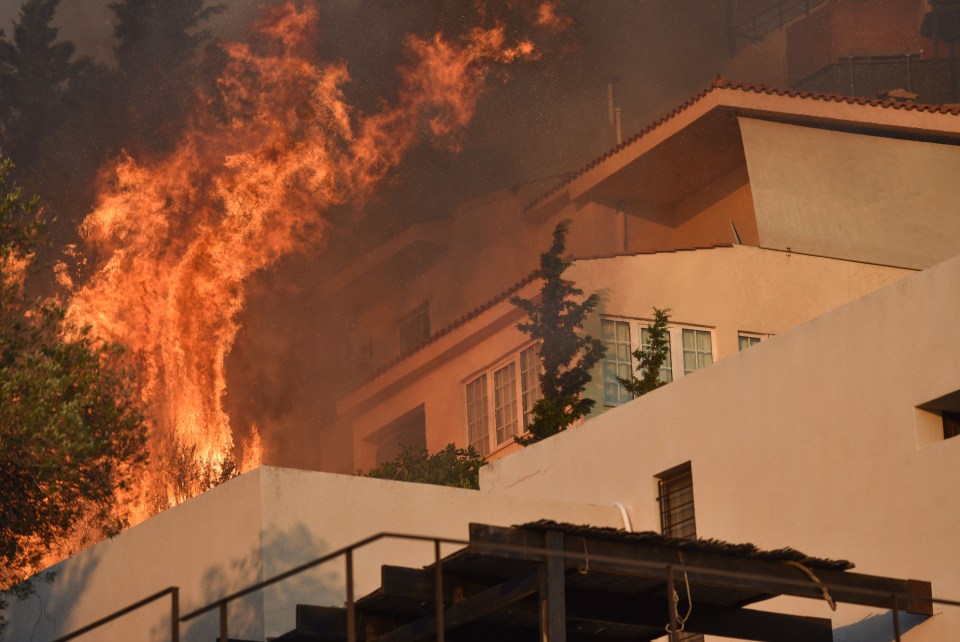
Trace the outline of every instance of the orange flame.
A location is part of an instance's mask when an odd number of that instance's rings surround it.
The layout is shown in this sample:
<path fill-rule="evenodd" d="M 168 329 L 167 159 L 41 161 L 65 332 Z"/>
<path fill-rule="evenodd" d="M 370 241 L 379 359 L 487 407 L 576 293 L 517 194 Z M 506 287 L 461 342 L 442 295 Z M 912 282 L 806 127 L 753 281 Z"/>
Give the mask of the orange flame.
<path fill-rule="evenodd" d="M 174 151 L 162 159 L 145 163 L 124 155 L 105 172 L 96 206 L 80 227 L 83 238 L 102 257 L 95 275 L 73 294 L 69 310 L 74 321 L 91 325 L 99 336 L 126 344 L 141 365 L 140 392 L 149 413 L 155 472 L 171 468 L 169 460 L 185 454 L 214 477 L 230 469 L 235 442 L 223 401 L 226 390 L 225 361 L 239 329 L 238 314 L 246 304 L 245 283 L 251 275 L 292 252 L 322 241 L 326 223 L 321 213 L 332 204 L 362 201 L 415 143 L 424 127 L 439 145 L 458 150 L 463 130 L 473 117 L 492 65 L 536 56 L 530 41 L 508 44 L 502 26 L 472 30 L 461 40 L 407 38 L 408 63 L 401 69 L 401 89 L 393 104 L 372 115 L 359 114 L 346 102 L 341 87 L 350 80 L 345 63 L 319 65 L 310 58 L 317 21 L 316 7 L 309 3 L 301 11 L 290 3 L 267 10 L 254 28 L 252 42 L 225 45 L 229 59 L 218 85 L 220 110 L 201 111 Z M 162 507 L 183 498 L 183 479 L 152 479 Z M 243 468 L 259 465 L 259 433 L 242 452 Z M 205 484 L 194 481 L 187 495 L 202 491 Z"/>

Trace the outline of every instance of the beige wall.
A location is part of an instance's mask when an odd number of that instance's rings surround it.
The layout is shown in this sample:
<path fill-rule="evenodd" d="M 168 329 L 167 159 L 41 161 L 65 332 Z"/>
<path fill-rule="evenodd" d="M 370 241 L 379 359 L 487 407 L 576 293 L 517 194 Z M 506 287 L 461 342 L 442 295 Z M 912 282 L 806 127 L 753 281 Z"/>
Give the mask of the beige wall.
<path fill-rule="evenodd" d="M 956 569 L 957 534 L 960 530 L 960 505 L 954 493 L 960 482 L 960 439 L 918 438 L 917 431 L 927 430 L 914 407 L 960 388 L 960 335 L 955 328 L 960 305 L 960 257 L 896 283 L 785 332 L 757 346 L 510 457 L 492 463 L 481 472 L 481 488 L 506 495 L 554 497 L 603 503 L 629 495 L 631 516 L 637 529 L 659 529 L 654 475 L 683 462 L 692 461 L 698 535 L 736 542 L 749 541 L 765 549 L 791 545 L 811 555 L 851 559 L 860 572 L 933 581 L 936 597 L 960 598 L 960 574 Z M 913 629 L 904 639 L 918 641 L 960 639 L 960 609 L 943 606 L 943 612 Z M 863 610 L 840 608 L 833 621 L 854 633 Z M 822 617 L 832 616 L 823 603 L 807 602 L 807 609 Z"/>
<path fill-rule="evenodd" d="M 960 162 L 960 146 L 901 140 L 788 125 L 740 117 L 761 246 L 881 263 L 916 268 L 928 267 L 960 253 L 960 219 L 957 215 L 957 204 L 960 200 L 960 183 L 957 179 Z"/>
<path fill-rule="evenodd" d="M 785 253 L 743 246 L 716 249 L 631 256 L 579 261 L 568 274 L 585 293 L 598 292 L 602 298 L 599 314 L 649 320 L 653 306 L 671 309 L 674 323 L 702 326 L 713 330 L 714 354 L 719 359 L 738 351 L 738 331 L 775 334 L 913 272 L 905 270 Z M 347 397 L 338 407 L 346 427 L 353 426 L 354 468 L 367 470 L 375 464 L 375 447 L 367 438 L 375 431 L 421 403 L 425 404 L 427 447 L 433 452 L 452 442 L 464 447 L 467 443 L 465 383 L 530 343 L 528 337 L 514 328 L 520 314 L 507 300 L 471 320 L 467 325 L 418 352 Z M 589 398 L 602 399 L 599 368 L 586 392 Z M 599 337 L 599 316 L 594 316 L 585 330 Z M 540 284 L 531 284 L 521 294 L 526 297 L 534 296 Z M 602 412 L 602 402 L 595 409 Z"/>
<path fill-rule="evenodd" d="M 622 525 L 618 508 L 487 494 L 474 491 L 269 467 L 263 467 L 165 512 L 56 566 L 57 578 L 51 585 L 39 584 L 38 595 L 12 606 L 8 640 L 47 642 L 170 585 L 180 586 L 183 614 L 232 592 L 375 534 L 388 531 L 462 539 L 468 538 L 468 522 L 479 522 L 507 526 L 543 518 L 613 527 Z M 231 638 L 254 639 L 280 635 L 294 627 L 295 604 L 343 605 L 344 598 L 344 563 L 341 558 L 276 585 L 230 608 Z M 417 567 L 433 561 L 433 545 L 392 540 L 362 549 L 355 554 L 357 598 L 379 586 L 380 566 L 386 563 Z M 82 638 L 91 642 L 123 640 L 132 642 L 169 640 L 169 602 L 161 602 Z M 182 629 L 185 642 L 210 642 L 218 635 L 216 612 Z"/>

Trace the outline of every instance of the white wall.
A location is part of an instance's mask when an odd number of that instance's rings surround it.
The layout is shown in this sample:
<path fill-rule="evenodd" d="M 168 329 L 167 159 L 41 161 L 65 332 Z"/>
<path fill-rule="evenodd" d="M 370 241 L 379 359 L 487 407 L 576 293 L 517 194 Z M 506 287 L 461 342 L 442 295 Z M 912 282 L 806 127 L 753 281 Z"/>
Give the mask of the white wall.
<path fill-rule="evenodd" d="M 56 566 L 57 577 L 52 584 L 38 584 L 38 594 L 21 603 L 14 603 L 9 612 L 11 624 L 6 640 L 45 642 L 72 631 L 163 588 L 176 584 L 181 590 L 181 613 L 186 613 L 237 590 L 375 534 L 388 531 L 466 539 L 470 521 L 507 526 L 543 518 L 605 526 L 621 526 L 621 517 L 617 508 L 482 493 L 474 491 L 263 466 L 161 514 Z M 285 581 L 230 606 L 230 637 L 254 640 L 279 635 L 295 627 L 295 604 L 344 605 L 344 562 L 342 558 Z M 379 586 L 381 564 L 420 566 L 433 562 L 433 543 L 405 543 L 394 540 L 368 547 L 355 553 L 357 598 Z M 162 601 L 81 638 L 85 641 L 169 641 L 169 601 Z M 210 642 L 216 638 L 218 623 L 215 611 L 182 628 L 184 641 Z"/>
<path fill-rule="evenodd" d="M 960 599 L 960 574 L 955 563 L 960 530 L 960 464 L 960 439 L 919 441 L 916 406 L 960 388 L 960 336 L 956 321 L 960 308 L 960 257 L 875 292 L 590 421 L 580 427 L 487 466 L 481 473 L 481 487 L 492 492 L 605 503 L 626 497 L 637 529 L 659 530 L 654 475 L 684 461 L 692 461 L 698 535 L 771 548 L 791 546 L 815 556 L 851 559 L 860 572 L 933 581 L 935 596 Z M 905 640 L 960 640 L 960 608 L 944 607 L 943 613 L 914 628 Z M 835 626 L 857 627 L 864 611 L 843 607 L 834 617 Z M 806 607 L 819 617 L 832 615 L 822 603 L 812 602 Z"/>
<path fill-rule="evenodd" d="M 790 125 L 747 118 L 739 118 L 761 246 L 864 261 L 923 269 L 960 253 L 960 218 L 956 214 L 960 197 L 960 146 L 887 138 Z"/>

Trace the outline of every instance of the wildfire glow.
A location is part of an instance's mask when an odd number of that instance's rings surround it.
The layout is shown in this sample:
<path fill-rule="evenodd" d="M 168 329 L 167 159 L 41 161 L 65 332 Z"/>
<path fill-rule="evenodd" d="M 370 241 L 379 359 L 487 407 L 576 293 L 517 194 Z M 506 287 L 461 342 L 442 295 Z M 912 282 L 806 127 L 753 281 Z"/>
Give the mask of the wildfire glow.
<path fill-rule="evenodd" d="M 220 108 L 201 110 L 168 157 L 146 161 L 122 157 L 103 172 L 97 203 L 80 228 L 87 246 L 99 260 L 94 276 L 74 293 L 69 309 L 74 321 L 91 325 L 98 336 L 127 345 L 141 369 L 140 393 L 149 413 L 154 478 L 142 489 L 155 510 L 203 490 L 208 479 L 223 474 L 231 462 L 235 443 L 223 401 L 226 390 L 225 361 L 239 330 L 237 318 L 246 301 L 245 284 L 249 277 L 294 251 L 322 241 L 326 224 L 322 213 L 330 205 L 364 200 L 426 130 L 437 144 L 456 150 L 476 108 L 492 65 L 537 55 L 531 42 L 508 43 L 503 27 L 476 28 L 460 39 L 408 37 L 399 94 L 375 114 L 359 114 L 345 100 L 342 88 L 350 79 L 345 63 L 319 64 L 311 56 L 318 18 L 316 8 L 308 3 L 301 11 L 291 3 L 267 10 L 254 27 L 254 44 L 226 44 L 229 59 L 218 85 L 220 95 L 208 98 Z M 258 465 L 262 454 L 256 429 L 238 457 L 244 468 Z"/>

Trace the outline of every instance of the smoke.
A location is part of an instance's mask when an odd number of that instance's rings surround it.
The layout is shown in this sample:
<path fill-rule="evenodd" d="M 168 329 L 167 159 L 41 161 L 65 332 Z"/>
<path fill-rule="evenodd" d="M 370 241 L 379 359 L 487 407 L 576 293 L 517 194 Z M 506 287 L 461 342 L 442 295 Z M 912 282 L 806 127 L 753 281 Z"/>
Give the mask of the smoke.
<path fill-rule="evenodd" d="M 347 312 L 331 308 L 324 285 L 340 264 L 386 236 L 416 222 L 447 215 L 452 208 L 485 193 L 578 168 L 614 143 L 607 117 L 605 76 L 619 76 L 618 100 L 624 111 L 625 134 L 656 116 L 663 105 L 701 86 L 719 70 L 724 52 L 723 18 L 725 2 L 698 0 L 595 0 L 558 5 L 556 17 L 565 29 L 543 29 L 547 48 L 538 60 L 489 79 L 487 92 L 477 97 L 475 116 L 454 139 L 412 148 L 403 164 L 396 166 L 362 204 L 331 205 L 325 216 L 331 224 L 325 249 L 308 248 L 248 274 L 246 296 L 235 317 L 240 330 L 227 356 L 224 407 L 237 443 L 256 424 L 263 437 L 267 462 L 289 465 L 315 466 L 318 455 L 312 447 L 318 430 L 331 426 L 345 336 L 351 329 Z M 527 10 L 536 3 L 402 0 L 329 0 L 318 3 L 320 18 L 316 58 L 343 62 L 353 81 L 341 87 L 346 101 L 362 113 L 373 113 L 402 88 L 396 69 L 404 63 L 406 37 L 412 34 L 428 39 L 437 31 L 454 40 L 475 26 L 477 6 L 488 8 L 480 21 Z M 114 65 L 114 17 L 107 5 L 113 0 L 63 0 L 55 21 L 62 39 L 76 42 L 78 53 Z M 208 27 L 213 37 L 223 42 L 244 38 L 261 2 L 257 0 L 228 0 L 225 11 L 211 19 Z M 0 10 L 0 25 L 8 26 L 18 9 L 8 1 Z M 73 229 L 89 208 L 63 214 L 59 220 Z M 136 151 L 139 140 L 120 140 L 116 147 Z M 548 23 L 550 15 L 527 20 L 527 30 L 535 19 Z"/>

